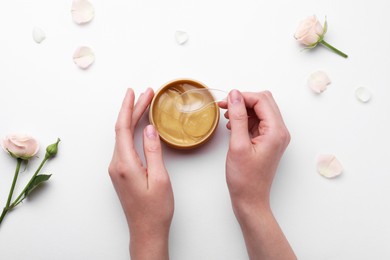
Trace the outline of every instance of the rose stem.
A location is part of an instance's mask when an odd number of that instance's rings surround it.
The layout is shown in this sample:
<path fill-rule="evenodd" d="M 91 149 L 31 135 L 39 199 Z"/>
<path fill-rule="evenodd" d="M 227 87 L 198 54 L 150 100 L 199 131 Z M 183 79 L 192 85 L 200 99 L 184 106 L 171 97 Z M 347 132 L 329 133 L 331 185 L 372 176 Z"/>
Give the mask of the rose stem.
<path fill-rule="evenodd" d="M 323 39 L 320 43 L 322 44 L 331 50 L 343 57 L 346 58 L 348 57 L 348 55 L 342 52 L 325 41 Z"/>
<path fill-rule="evenodd" d="M 42 161 L 38 168 L 28 183 L 19 195 L 11 205 L 10 207 L 11 209 L 18 205 L 21 202 L 18 202 L 23 195 L 26 191 L 37 175 L 45 163 L 49 158 L 50 157 L 46 154 L 44 159 Z"/>
<path fill-rule="evenodd" d="M 8 212 L 12 197 L 16 183 L 19 173 L 21 164 L 23 160 L 24 159 L 18 158 L 17 159 L 17 164 L 14 177 L 11 188 L 9 193 L 7 202 L 5 208 L 4 208 L 2 213 L 0 217 L 0 224 L 2 223 L 3 219 L 7 213 Z"/>

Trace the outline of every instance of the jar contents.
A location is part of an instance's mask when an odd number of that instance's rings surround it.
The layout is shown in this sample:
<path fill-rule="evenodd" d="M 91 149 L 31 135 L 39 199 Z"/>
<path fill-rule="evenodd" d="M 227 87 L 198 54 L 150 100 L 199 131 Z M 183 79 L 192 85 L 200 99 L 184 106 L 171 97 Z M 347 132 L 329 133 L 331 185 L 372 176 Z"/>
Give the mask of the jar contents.
<path fill-rule="evenodd" d="M 176 102 L 180 101 L 181 95 L 182 93 L 192 89 L 196 89 L 199 88 L 187 83 L 181 83 L 179 84 L 173 85 L 159 95 L 156 100 L 156 104 L 153 109 L 155 124 L 161 136 L 169 142 L 177 143 L 185 145 L 194 144 L 206 137 L 212 132 L 215 122 L 218 118 L 216 110 L 218 109 L 217 105 L 211 101 L 209 106 L 191 113 L 184 113 L 177 108 Z M 192 102 L 196 103 L 200 97 L 196 93 L 193 95 L 186 95 L 186 103 Z M 204 95 L 200 98 L 213 100 L 212 94 Z"/>
<path fill-rule="evenodd" d="M 191 89 L 180 94 L 176 99 L 175 104 L 177 108 L 180 112 L 186 113 L 190 113 L 198 111 L 203 109 L 208 106 L 212 103 L 215 103 L 226 100 L 228 92 L 219 89 L 199 88 L 194 88 L 196 89 Z"/>

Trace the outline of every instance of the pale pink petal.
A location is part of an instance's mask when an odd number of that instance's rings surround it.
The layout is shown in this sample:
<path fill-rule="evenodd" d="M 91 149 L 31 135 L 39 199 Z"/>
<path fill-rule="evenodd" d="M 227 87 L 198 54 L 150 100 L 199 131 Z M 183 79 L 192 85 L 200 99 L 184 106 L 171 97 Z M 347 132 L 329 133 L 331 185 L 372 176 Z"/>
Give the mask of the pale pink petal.
<path fill-rule="evenodd" d="M 320 22 L 319 22 L 316 17 L 316 21 L 315 24 L 313 28 L 313 32 L 318 35 L 322 35 L 324 33 L 324 29 Z"/>
<path fill-rule="evenodd" d="M 32 35 L 35 42 L 39 44 L 40 43 L 45 40 L 46 36 L 44 31 L 41 28 L 35 27 L 34 26 Z"/>
<path fill-rule="evenodd" d="M 308 87 L 318 94 L 321 93 L 327 89 L 327 87 L 331 82 L 328 76 L 325 72 L 321 71 L 318 71 L 313 73 L 309 76 L 307 84 L 308 84 Z"/>
<path fill-rule="evenodd" d="M 37 153 L 39 149 L 39 145 L 37 141 L 37 140 L 30 136 L 22 134 L 13 134 L 6 137 L 1 141 L 1 145 L 5 151 L 12 153 L 12 156 L 14 156 L 17 158 L 28 159 L 32 157 Z"/>
<path fill-rule="evenodd" d="M 317 17 L 313 15 L 314 16 L 307 17 L 305 20 L 301 21 L 294 35 L 297 41 L 304 45 L 311 46 L 317 43 L 321 35 L 323 35 L 324 31 L 323 27 L 322 26 L 317 19 Z"/>
<path fill-rule="evenodd" d="M 74 63 L 78 66 L 83 69 L 87 69 L 89 66 L 93 64 L 95 60 L 95 56 L 93 52 L 89 47 L 83 46 L 81 47 L 79 47 L 74 53 L 73 57 Z"/>
<path fill-rule="evenodd" d="M 371 97 L 371 92 L 367 89 L 363 87 L 360 87 L 355 90 L 355 97 L 361 102 L 366 103 L 370 101 Z"/>
<path fill-rule="evenodd" d="M 94 8 L 92 4 L 87 0 L 74 0 L 72 4 L 71 12 L 72 14 L 73 21 L 78 24 L 82 24 L 90 22 L 94 17 Z"/>
<path fill-rule="evenodd" d="M 189 37 L 187 33 L 182 31 L 176 31 L 175 36 L 175 38 L 178 44 L 181 45 L 185 44 L 188 41 Z"/>
<path fill-rule="evenodd" d="M 313 26 L 313 24 L 315 24 L 317 20 L 316 16 L 312 15 L 314 16 L 307 17 L 305 20 L 301 21 L 296 31 L 295 36 L 297 39 L 301 38 L 310 32 Z"/>
<path fill-rule="evenodd" d="M 311 33 L 309 34 L 308 34 L 300 38 L 299 37 L 299 42 L 305 45 L 309 46 L 313 44 L 317 43 L 320 37 L 316 34 Z"/>
<path fill-rule="evenodd" d="M 317 164 L 317 169 L 318 173 L 327 178 L 333 178 L 341 174 L 343 170 L 343 168 L 341 164 L 334 155 L 321 155 L 318 157 Z"/>

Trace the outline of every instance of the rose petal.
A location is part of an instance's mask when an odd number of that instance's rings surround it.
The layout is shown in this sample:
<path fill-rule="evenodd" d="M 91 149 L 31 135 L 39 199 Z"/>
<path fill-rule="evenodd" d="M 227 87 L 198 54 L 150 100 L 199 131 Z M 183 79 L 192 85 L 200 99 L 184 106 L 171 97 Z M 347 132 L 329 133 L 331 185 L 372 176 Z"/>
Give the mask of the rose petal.
<path fill-rule="evenodd" d="M 37 141 L 37 140 L 30 136 L 23 134 L 13 134 L 8 136 L 7 136 L 1 140 L 1 145 L 4 150 L 12 155 L 13 157 L 18 158 L 26 159 L 26 160 L 36 155 L 39 149 L 39 145 Z"/>
<path fill-rule="evenodd" d="M 181 45 L 182 45 L 188 41 L 189 37 L 187 33 L 182 31 L 176 31 L 175 36 L 175 38 L 178 44 Z"/>
<path fill-rule="evenodd" d="M 33 29 L 32 35 L 35 42 L 39 44 L 40 43 L 45 40 L 46 36 L 44 31 L 41 28 L 35 27 Z"/>
<path fill-rule="evenodd" d="M 304 45 L 311 46 L 317 43 L 320 38 L 320 37 L 324 35 L 324 29 L 320 23 L 315 15 L 308 17 L 305 20 L 301 21 L 294 35 L 297 41 Z"/>
<path fill-rule="evenodd" d="M 74 53 L 73 57 L 74 63 L 83 69 L 87 69 L 90 65 L 94 63 L 95 59 L 95 56 L 93 52 L 89 47 L 83 46 L 81 47 L 79 47 Z"/>
<path fill-rule="evenodd" d="M 92 4 L 87 0 L 74 0 L 72 4 L 71 12 L 72 14 L 73 21 L 78 24 L 82 24 L 90 22 L 94 17 L 94 8 Z"/>
<path fill-rule="evenodd" d="M 360 87 L 355 90 L 355 96 L 360 102 L 367 103 L 369 100 L 370 102 L 371 96 L 372 96 L 370 91 L 367 89 L 363 87 Z"/>
<path fill-rule="evenodd" d="M 343 168 L 341 164 L 334 155 L 321 155 L 318 157 L 317 164 L 317 169 L 318 173 L 327 178 L 333 178 L 341 174 L 343 170 Z"/>
<path fill-rule="evenodd" d="M 309 88 L 310 88 L 315 92 L 319 94 L 326 90 L 328 85 L 331 83 L 331 82 L 328 76 L 325 72 L 321 71 L 319 71 L 312 73 L 309 77 L 307 83 Z"/>

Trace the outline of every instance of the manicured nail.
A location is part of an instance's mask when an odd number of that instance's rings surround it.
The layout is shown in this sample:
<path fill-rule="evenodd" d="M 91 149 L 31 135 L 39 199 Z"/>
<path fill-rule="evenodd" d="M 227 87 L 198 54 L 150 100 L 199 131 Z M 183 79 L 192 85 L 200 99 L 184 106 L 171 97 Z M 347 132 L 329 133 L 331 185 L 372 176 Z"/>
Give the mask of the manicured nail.
<path fill-rule="evenodd" d="M 157 137 L 157 133 L 153 125 L 148 125 L 146 128 L 146 136 L 149 138 L 153 139 Z"/>
<path fill-rule="evenodd" d="M 153 92 L 153 89 L 149 87 L 145 90 L 145 92 L 143 93 L 147 94 L 145 93 Z"/>
<path fill-rule="evenodd" d="M 229 99 L 231 104 L 236 104 L 240 103 L 242 99 L 241 95 L 238 90 L 232 90 L 229 95 Z"/>
<path fill-rule="evenodd" d="M 130 95 L 133 90 L 131 88 L 127 88 L 126 92 L 126 96 Z"/>

